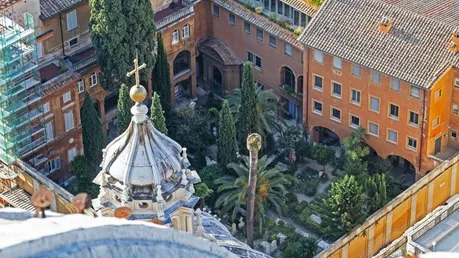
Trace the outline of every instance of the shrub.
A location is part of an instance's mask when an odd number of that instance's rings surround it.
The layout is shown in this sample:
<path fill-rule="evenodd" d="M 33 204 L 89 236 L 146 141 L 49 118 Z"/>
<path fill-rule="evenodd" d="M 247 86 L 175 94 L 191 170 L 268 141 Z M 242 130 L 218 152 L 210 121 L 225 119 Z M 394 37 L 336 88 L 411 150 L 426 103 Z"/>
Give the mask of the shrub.
<path fill-rule="evenodd" d="M 303 29 L 302 27 L 299 27 L 294 30 L 294 34 L 299 35 L 302 33 Z"/>

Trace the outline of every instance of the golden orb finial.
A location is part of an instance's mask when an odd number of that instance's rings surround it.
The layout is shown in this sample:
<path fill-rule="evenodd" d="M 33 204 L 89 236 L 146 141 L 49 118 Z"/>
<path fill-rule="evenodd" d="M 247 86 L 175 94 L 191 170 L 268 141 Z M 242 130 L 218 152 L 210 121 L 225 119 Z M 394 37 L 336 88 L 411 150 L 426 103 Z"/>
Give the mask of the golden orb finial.
<path fill-rule="evenodd" d="M 133 86 L 130 90 L 130 93 L 129 93 L 132 100 L 137 103 L 141 103 L 142 102 L 146 99 L 147 93 L 146 89 L 141 85 L 137 86 Z"/>

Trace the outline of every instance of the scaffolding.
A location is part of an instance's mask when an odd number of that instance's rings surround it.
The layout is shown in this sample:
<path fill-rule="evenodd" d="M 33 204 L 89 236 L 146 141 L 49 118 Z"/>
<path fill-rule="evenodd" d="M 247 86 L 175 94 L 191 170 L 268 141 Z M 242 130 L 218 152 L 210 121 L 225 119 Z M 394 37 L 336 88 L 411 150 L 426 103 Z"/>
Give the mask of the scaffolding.
<path fill-rule="evenodd" d="M 0 10 L 0 160 L 9 165 L 13 163 L 20 156 L 33 150 L 46 143 L 45 131 L 42 123 L 41 86 L 36 45 L 34 18 L 31 14 L 25 13 L 16 16 L 10 7 L 9 9 Z"/>

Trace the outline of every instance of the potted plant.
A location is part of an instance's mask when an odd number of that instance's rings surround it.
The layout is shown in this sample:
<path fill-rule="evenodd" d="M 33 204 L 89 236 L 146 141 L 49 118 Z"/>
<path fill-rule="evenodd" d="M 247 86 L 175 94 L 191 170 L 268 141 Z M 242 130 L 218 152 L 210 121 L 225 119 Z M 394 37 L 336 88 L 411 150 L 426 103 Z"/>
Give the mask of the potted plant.
<path fill-rule="evenodd" d="M 261 14 L 263 11 L 263 7 L 256 7 L 255 9 L 256 13 Z"/>

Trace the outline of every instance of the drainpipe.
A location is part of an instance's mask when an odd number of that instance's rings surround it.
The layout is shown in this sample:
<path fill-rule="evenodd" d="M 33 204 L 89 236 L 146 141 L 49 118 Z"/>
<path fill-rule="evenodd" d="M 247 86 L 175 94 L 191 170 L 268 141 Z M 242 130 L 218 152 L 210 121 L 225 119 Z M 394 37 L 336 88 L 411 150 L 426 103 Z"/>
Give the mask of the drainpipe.
<path fill-rule="evenodd" d="M 66 57 L 68 56 L 65 53 L 64 39 L 63 35 L 62 20 L 62 15 L 60 12 L 59 17 L 60 31 L 61 37 L 62 53 L 63 56 Z"/>
<path fill-rule="evenodd" d="M 423 94 L 422 111 L 422 116 L 421 125 L 420 138 L 419 136 L 420 142 L 420 147 L 419 158 L 418 171 L 420 172 L 422 160 L 423 142 L 423 132 L 424 128 L 425 110 L 426 95 L 426 91 L 424 88 L 423 90 Z"/>
<path fill-rule="evenodd" d="M 306 105 L 305 111 L 303 115 L 305 116 L 305 122 L 308 127 L 308 129 L 307 127 L 309 137 L 311 140 L 311 136 L 309 130 L 309 126 L 308 115 L 309 105 L 308 101 L 309 95 L 309 54 L 309 48 L 305 48 L 304 52 L 303 50 L 303 55 L 306 55 L 304 59 L 303 57 L 303 63 L 307 62 L 306 63 L 306 69 L 305 80 L 303 80 L 303 90 L 305 94 L 305 96 L 303 99 L 303 105 Z"/>

